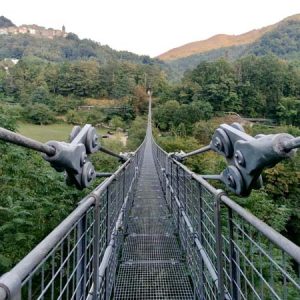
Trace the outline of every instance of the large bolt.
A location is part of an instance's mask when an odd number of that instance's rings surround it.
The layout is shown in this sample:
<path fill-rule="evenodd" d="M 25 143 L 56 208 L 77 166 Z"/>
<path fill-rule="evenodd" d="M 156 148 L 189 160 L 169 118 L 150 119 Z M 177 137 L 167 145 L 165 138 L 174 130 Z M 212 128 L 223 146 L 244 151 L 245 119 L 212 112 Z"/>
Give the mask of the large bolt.
<path fill-rule="evenodd" d="M 235 188 L 236 184 L 234 179 L 233 176 L 229 174 L 227 177 L 228 183 L 228 184 L 231 188 Z"/>
<path fill-rule="evenodd" d="M 98 136 L 96 133 L 93 138 L 92 143 L 93 147 L 97 146 L 99 137 Z"/>
<path fill-rule="evenodd" d="M 94 171 L 93 169 L 90 169 L 88 175 L 88 180 L 89 182 L 93 179 Z"/>
<path fill-rule="evenodd" d="M 80 163 L 81 167 L 82 166 L 86 163 L 87 155 L 84 151 L 81 156 Z"/>
<path fill-rule="evenodd" d="M 242 155 L 241 151 L 237 150 L 234 155 L 236 163 L 239 165 L 244 167 L 245 165 L 245 160 L 243 154 Z"/>
<path fill-rule="evenodd" d="M 222 149 L 222 143 L 220 138 L 219 137 L 215 137 L 214 141 L 214 145 L 220 152 Z"/>

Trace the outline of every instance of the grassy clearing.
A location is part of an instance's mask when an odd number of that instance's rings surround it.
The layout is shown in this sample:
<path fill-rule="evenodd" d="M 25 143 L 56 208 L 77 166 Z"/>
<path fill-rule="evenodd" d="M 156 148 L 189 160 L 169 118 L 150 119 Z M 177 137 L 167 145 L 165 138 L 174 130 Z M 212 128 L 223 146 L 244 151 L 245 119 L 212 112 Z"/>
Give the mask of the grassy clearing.
<path fill-rule="evenodd" d="M 37 125 L 26 123 L 20 123 L 18 126 L 18 131 L 19 133 L 42 142 L 45 142 L 50 140 L 67 141 L 70 133 L 73 127 L 72 125 L 61 123 L 62 124 L 41 125 Z"/>
<path fill-rule="evenodd" d="M 27 137 L 35 139 L 42 142 L 46 142 L 50 140 L 64 141 L 68 141 L 69 135 L 73 127 L 73 125 L 63 123 L 59 124 L 45 125 L 36 125 L 28 123 L 19 123 L 18 126 L 18 132 L 23 135 L 27 136 Z M 123 133 L 119 132 L 111 136 L 111 140 L 122 141 L 123 145 L 125 137 Z M 98 133 L 102 135 L 107 133 L 107 129 L 101 128 L 97 128 Z"/>

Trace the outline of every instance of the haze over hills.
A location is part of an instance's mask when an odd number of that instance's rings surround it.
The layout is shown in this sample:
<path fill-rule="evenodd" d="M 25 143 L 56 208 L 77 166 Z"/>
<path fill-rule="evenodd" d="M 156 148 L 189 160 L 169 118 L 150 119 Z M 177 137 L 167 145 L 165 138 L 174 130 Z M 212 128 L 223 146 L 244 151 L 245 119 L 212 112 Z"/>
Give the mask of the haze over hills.
<path fill-rule="evenodd" d="M 159 59 L 166 61 L 174 60 L 189 56 L 227 47 L 238 46 L 245 45 L 253 43 L 261 38 L 265 34 L 275 29 L 279 26 L 291 20 L 300 21 L 300 14 L 295 14 L 297 15 L 290 16 L 279 22 L 262 28 L 253 30 L 239 35 L 235 35 L 219 34 L 204 40 L 189 43 L 179 47 L 170 50 L 158 56 Z"/>

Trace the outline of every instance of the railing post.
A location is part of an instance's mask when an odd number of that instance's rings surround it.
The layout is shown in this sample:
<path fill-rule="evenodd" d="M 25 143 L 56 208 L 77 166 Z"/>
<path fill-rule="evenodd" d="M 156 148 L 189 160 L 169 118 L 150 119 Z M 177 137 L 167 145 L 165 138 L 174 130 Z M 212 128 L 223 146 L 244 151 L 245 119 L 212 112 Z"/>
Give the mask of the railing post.
<path fill-rule="evenodd" d="M 100 202 L 100 195 L 98 196 L 94 195 L 95 199 L 94 214 L 94 230 L 93 251 L 93 287 L 94 285 L 93 292 L 93 300 L 97 300 L 98 298 L 99 284 L 99 229 L 100 209 L 99 210 Z"/>
<path fill-rule="evenodd" d="M 126 195 L 125 197 L 126 191 L 126 186 L 125 188 L 126 182 L 126 171 L 127 167 L 125 167 L 122 173 L 122 203 L 124 202 Z M 130 201 L 128 201 L 128 210 L 131 205 Z M 127 218 L 126 216 L 125 224 L 127 227 Z M 127 211 L 126 214 L 127 216 Z M 129 198 L 128 200 L 130 200 Z"/>
<path fill-rule="evenodd" d="M 186 178 L 186 174 L 184 174 L 186 173 L 182 174 L 183 186 L 183 205 L 185 212 L 187 208 L 187 188 L 186 186 L 187 182 Z"/>
<path fill-rule="evenodd" d="M 110 240 L 110 212 L 109 214 L 110 208 L 110 185 L 108 186 L 107 186 L 106 205 L 106 247 L 108 247 Z M 105 290 L 104 299 L 108 298 L 107 297 L 108 278 L 107 270 L 109 266 L 109 262 L 108 265 L 108 266 L 105 271 L 105 276 L 104 280 Z M 111 185 L 113 185 L 114 184 L 113 180 Z"/>
<path fill-rule="evenodd" d="M 199 235 L 199 239 L 202 245 L 204 245 L 203 230 L 203 223 L 202 225 L 203 219 L 203 203 L 202 190 L 202 186 L 199 182 L 198 184 L 199 194 L 199 230 L 198 228 Z M 204 264 L 202 256 L 201 255 L 200 262 L 200 287 L 199 291 L 200 291 L 202 297 L 204 297 Z"/>
<path fill-rule="evenodd" d="M 178 196 L 179 192 L 178 177 L 178 165 L 176 165 L 176 180 L 175 178 L 176 184 L 176 190 L 173 188 L 175 196 L 176 196 L 180 204 L 180 207 L 178 207 L 177 214 L 177 229 L 179 234 L 180 232 L 180 221 L 182 205 L 180 202 L 180 198 Z"/>
<path fill-rule="evenodd" d="M 218 299 L 220 300 L 225 300 L 224 281 L 223 263 L 222 242 L 222 238 L 221 217 L 221 196 L 225 194 L 225 192 L 221 190 L 217 190 L 217 194 L 215 195 L 214 204 L 214 216 L 215 230 L 216 250 L 215 248 L 216 253 L 217 265 L 218 287 Z"/>
<path fill-rule="evenodd" d="M 237 257 L 234 245 L 234 232 L 233 215 L 232 210 L 229 206 L 228 209 L 228 218 L 229 238 L 229 251 L 230 269 L 231 289 L 231 295 L 233 300 L 238 300 L 240 299 L 238 291 L 239 282 L 238 277 L 238 268 L 236 267 L 237 261 Z"/>
<path fill-rule="evenodd" d="M 107 267 L 105 271 L 105 298 L 103 298 L 107 300 L 110 298 L 109 287 L 110 289 L 109 284 L 109 274 L 108 269 L 109 271 L 110 262 L 109 262 Z M 110 255 L 113 256 L 113 255 L 114 254 Z"/>
<path fill-rule="evenodd" d="M 175 209 L 174 200 L 174 196 L 171 192 L 171 187 L 173 190 L 173 163 L 171 159 L 170 161 L 170 167 L 169 182 L 170 198 L 172 213 L 174 221 L 175 223 L 176 219 L 175 212 L 174 207 Z M 179 233 L 178 228 L 177 226 L 177 233 Z M 175 226 L 177 225 L 176 223 Z"/>
<path fill-rule="evenodd" d="M 76 300 L 80 299 L 85 298 L 85 294 L 84 296 L 85 291 L 86 273 L 85 271 L 86 261 L 86 214 L 84 214 L 77 224 L 77 240 L 81 240 L 80 241 L 77 246 L 76 260 L 78 264 L 79 260 L 80 262 L 76 271 L 76 286 L 79 286 L 76 292 Z"/>
<path fill-rule="evenodd" d="M 165 196 L 167 204 L 168 204 L 171 211 L 173 214 L 172 208 L 173 210 L 171 203 L 171 196 L 170 189 L 167 183 L 168 181 L 170 185 L 170 177 L 169 162 L 169 158 L 170 157 L 166 156 L 165 161 L 165 178 L 164 182 L 165 190 Z"/>

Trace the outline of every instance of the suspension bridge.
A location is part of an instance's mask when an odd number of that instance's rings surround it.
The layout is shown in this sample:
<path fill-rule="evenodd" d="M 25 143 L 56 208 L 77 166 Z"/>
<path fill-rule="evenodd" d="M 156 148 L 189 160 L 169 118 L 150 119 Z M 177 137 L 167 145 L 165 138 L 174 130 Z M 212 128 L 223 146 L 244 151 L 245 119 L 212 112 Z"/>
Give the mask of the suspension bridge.
<path fill-rule="evenodd" d="M 115 173 L 111 174 L 91 193 L 81 200 L 76 209 L 9 272 L 0 277 L 0 300 L 43 299 L 215 299 L 300 299 L 300 248 L 229 198 L 224 191 L 216 189 L 205 180 L 205 176 L 201 176 L 194 173 L 180 162 L 186 155 L 171 155 L 158 146 L 152 135 L 151 124 L 151 103 L 150 101 L 146 137 L 140 147 L 129 157 L 119 156 L 125 161 Z M 96 174 L 84 155 L 79 166 L 68 160 L 69 167 L 65 168 L 70 178 L 77 187 L 84 187 Z M 250 181 L 249 172 L 242 187 L 232 165 L 229 170 L 219 177 L 233 190 L 240 194 L 248 194 L 247 185 L 251 186 L 260 179 L 257 172 Z M 59 149 L 57 144 L 39 145 L 31 141 L 31 147 L 50 156 L 55 154 L 53 148 Z M 74 142 L 82 141 L 83 137 L 77 128 L 73 134 L 72 151 L 79 151 Z M 89 153 L 93 153 L 96 139 L 91 137 L 91 130 L 87 128 L 87 139 L 90 138 Z M 58 163 L 48 158 L 51 164 L 57 169 L 64 169 L 63 161 L 56 157 Z M 215 137 L 213 146 L 221 151 L 220 143 L 223 131 L 219 131 L 219 136 Z M 299 140 L 295 139 L 286 142 L 290 149 L 297 147 Z M 82 179 L 69 174 L 82 167 Z M 235 163 L 241 165 L 246 164 L 240 152 L 237 156 Z M 242 134 L 234 129 L 223 126 L 223 130 L 229 130 L 235 137 Z M 244 143 L 256 143 L 252 139 L 242 136 Z M 17 138 L 10 139 L 21 146 L 23 142 Z M 207 147 L 200 150 L 196 153 L 207 151 Z M 60 151 L 64 150 L 67 145 L 62 145 Z M 266 148 L 264 143 L 262 151 Z"/>

